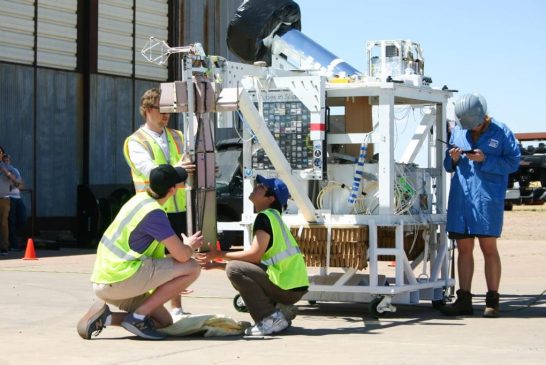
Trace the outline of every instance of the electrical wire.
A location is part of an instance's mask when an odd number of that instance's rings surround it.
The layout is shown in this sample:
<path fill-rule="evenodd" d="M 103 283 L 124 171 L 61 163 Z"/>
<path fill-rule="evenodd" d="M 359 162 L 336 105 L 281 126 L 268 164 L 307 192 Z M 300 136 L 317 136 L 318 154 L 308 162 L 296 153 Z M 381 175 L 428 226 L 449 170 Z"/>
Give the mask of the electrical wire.
<path fill-rule="evenodd" d="M 416 202 L 417 196 L 415 187 L 411 184 L 409 179 L 404 169 L 399 165 L 395 165 L 395 168 L 397 176 L 398 177 L 394 185 L 395 207 L 394 214 L 400 214 L 409 213 L 410 209 L 414 204 Z"/>
<path fill-rule="evenodd" d="M 324 200 L 326 195 L 330 193 L 332 193 L 336 190 L 346 190 L 350 193 L 350 189 L 346 184 L 332 180 L 327 183 L 325 187 L 321 189 L 317 195 L 316 200 L 316 204 L 318 209 L 324 209 L 325 207 Z"/>
<path fill-rule="evenodd" d="M 233 127 L 236 133 L 243 143 L 246 143 L 252 141 L 256 136 L 253 131 L 247 123 L 239 110 L 236 111 L 241 121 L 242 125 L 242 127 L 250 132 L 250 137 L 246 140 L 245 141 L 243 137 L 236 126 L 234 125 Z"/>

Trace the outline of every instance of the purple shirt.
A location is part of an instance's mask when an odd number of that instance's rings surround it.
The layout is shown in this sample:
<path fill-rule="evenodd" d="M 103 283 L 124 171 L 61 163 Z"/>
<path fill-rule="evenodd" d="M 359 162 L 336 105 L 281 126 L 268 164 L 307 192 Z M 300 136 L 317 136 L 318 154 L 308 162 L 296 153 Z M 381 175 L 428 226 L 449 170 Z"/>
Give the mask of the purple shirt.
<path fill-rule="evenodd" d="M 129 240 L 129 245 L 132 250 L 139 253 L 143 253 L 150 245 L 155 240 L 161 242 L 165 239 L 175 235 L 175 234 L 164 211 L 159 208 L 148 213 L 131 233 Z"/>

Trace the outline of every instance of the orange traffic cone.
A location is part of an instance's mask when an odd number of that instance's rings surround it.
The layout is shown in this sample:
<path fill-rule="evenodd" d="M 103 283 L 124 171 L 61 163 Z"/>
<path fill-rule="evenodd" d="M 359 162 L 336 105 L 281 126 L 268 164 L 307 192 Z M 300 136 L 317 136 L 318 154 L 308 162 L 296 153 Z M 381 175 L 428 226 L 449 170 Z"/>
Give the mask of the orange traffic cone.
<path fill-rule="evenodd" d="M 24 257 L 23 256 L 23 260 L 38 260 L 38 258 L 36 256 L 34 245 L 32 238 L 29 238 L 27 242 L 27 244 Z"/>

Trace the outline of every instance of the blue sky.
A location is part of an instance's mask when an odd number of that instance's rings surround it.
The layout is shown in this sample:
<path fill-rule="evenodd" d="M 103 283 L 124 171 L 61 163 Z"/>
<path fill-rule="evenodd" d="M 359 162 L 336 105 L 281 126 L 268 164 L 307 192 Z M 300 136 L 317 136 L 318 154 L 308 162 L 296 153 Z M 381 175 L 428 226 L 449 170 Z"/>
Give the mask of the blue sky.
<path fill-rule="evenodd" d="M 487 98 L 489 115 L 507 124 L 514 132 L 546 132 L 546 0 L 497 1 L 475 0 L 444 1 L 438 0 L 407 1 L 399 0 L 378 1 L 358 0 L 294 0 L 299 4 L 302 15 L 302 32 L 309 37 L 356 68 L 364 72 L 367 68 L 365 48 L 368 40 L 410 40 L 420 43 L 425 60 L 425 75 L 432 78 L 434 87 L 446 85 L 451 89 L 459 90 L 459 95 L 470 92 L 479 92 Z"/>

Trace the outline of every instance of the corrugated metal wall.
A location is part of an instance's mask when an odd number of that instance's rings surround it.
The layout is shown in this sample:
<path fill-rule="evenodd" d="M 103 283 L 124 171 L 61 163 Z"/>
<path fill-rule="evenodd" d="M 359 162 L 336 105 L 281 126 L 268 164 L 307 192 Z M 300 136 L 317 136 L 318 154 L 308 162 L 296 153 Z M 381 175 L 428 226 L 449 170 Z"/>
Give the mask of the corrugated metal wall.
<path fill-rule="evenodd" d="M 206 53 L 211 54 L 221 55 L 231 60 L 237 60 L 238 58 L 228 50 L 226 41 L 227 27 L 237 8 L 242 2 L 242 0 L 206 0 L 202 1 L 186 0 L 181 0 L 182 6 L 182 19 L 184 19 L 181 25 L 181 39 L 183 39 L 185 44 L 200 42 L 203 46 Z M 200 19 L 200 22 L 195 22 L 194 19 Z"/>
<path fill-rule="evenodd" d="M 159 80 L 167 80 L 167 70 L 163 67 L 148 65 L 140 55 L 141 44 L 150 34 L 167 39 L 167 11 L 179 5 L 180 13 L 171 17 L 183 19 L 173 34 L 183 40 L 172 46 L 201 42 L 209 54 L 217 54 L 234 59 L 228 52 L 225 40 L 228 23 L 242 0 L 136 0 L 136 23 L 133 30 L 132 18 L 119 19 L 124 14 L 132 13 L 133 0 L 99 0 L 97 73 L 87 76 L 78 70 L 76 32 L 79 5 L 76 0 L 39 0 L 38 9 L 34 9 L 35 1 L 21 0 L 0 0 L 0 139 L 0 143 L 13 157 L 14 163 L 21 171 L 27 187 L 35 188 L 36 217 L 74 217 L 76 213 L 76 189 L 80 183 L 99 184 L 131 183 L 130 174 L 122 153 L 123 140 L 142 123 L 138 110 L 140 96 L 148 88 L 158 86 Z M 38 53 L 34 55 L 34 13 L 38 13 Z M 102 34 L 106 29 L 118 31 L 119 40 L 112 34 Z M 131 61 L 134 53 L 136 57 L 134 76 Z M 112 64 L 119 61 L 119 56 L 126 65 Z M 133 31 L 136 35 L 134 48 L 132 44 Z M 108 65 L 106 53 L 113 57 Z M 130 47 L 115 48 L 121 43 Z M 38 64 L 32 65 L 36 57 Z M 85 101 L 83 95 L 90 95 Z"/>
<path fill-rule="evenodd" d="M 129 108 L 133 105 L 132 94 L 132 79 L 120 78 L 103 75 L 91 75 L 90 123 L 89 140 L 90 159 L 89 163 L 90 175 L 90 184 L 125 183 L 130 179 L 129 171 L 123 159 L 122 149 L 123 141 L 131 130 L 133 116 Z"/>
<path fill-rule="evenodd" d="M 12 157 L 13 164 L 20 170 L 25 182 L 25 188 L 32 188 L 32 183 L 34 180 L 33 172 L 34 138 L 33 125 L 34 95 L 35 91 L 33 86 L 34 80 L 34 67 L 27 66 L 8 64 L 0 62 L 0 144 Z M 30 192 L 25 192 L 22 196 L 25 200 L 26 207 L 30 207 Z"/>
<path fill-rule="evenodd" d="M 36 170 L 37 216 L 72 216 L 76 214 L 76 187 L 81 180 L 82 140 L 81 103 L 78 95 L 81 91 L 81 74 L 50 69 L 37 69 L 36 110 Z"/>
<path fill-rule="evenodd" d="M 157 86 L 157 82 L 149 81 L 135 81 L 135 92 L 133 97 L 133 80 L 125 78 L 117 78 L 105 75 L 93 75 L 91 79 L 92 88 L 91 99 L 89 144 L 90 166 L 90 184 L 123 184 L 131 182 L 130 171 L 123 155 L 123 145 L 125 138 L 133 132 L 142 123 L 138 108 L 140 101 L 140 96 L 145 90 Z"/>

